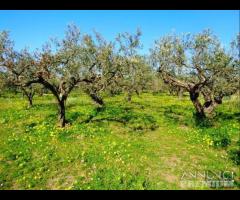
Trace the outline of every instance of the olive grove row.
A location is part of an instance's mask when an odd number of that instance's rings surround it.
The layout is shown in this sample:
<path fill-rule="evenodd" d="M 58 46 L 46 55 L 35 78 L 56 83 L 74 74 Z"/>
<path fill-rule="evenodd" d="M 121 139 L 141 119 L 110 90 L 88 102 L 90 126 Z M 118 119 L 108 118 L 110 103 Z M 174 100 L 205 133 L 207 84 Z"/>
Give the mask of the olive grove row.
<path fill-rule="evenodd" d="M 96 32 L 92 35 L 88 34 L 82 34 L 75 25 L 70 25 L 67 29 L 65 36 L 62 40 L 52 39 L 43 45 L 42 49 L 31 52 L 26 48 L 20 51 L 14 50 L 14 43 L 9 37 L 9 33 L 5 31 L 0 32 L 0 89 L 7 85 L 13 85 L 19 88 L 28 99 L 31 106 L 33 97 L 40 86 L 52 93 L 58 104 L 58 114 L 60 126 L 64 127 L 67 121 L 65 118 L 65 107 L 67 99 L 74 88 L 79 87 L 87 94 L 100 106 L 104 106 L 104 100 L 102 94 L 107 92 L 109 95 L 121 92 L 126 93 L 126 101 L 131 101 L 131 98 L 134 93 L 140 94 L 142 90 L 152 90 L 157 80 L 163 81 L 168 87 L 181 92 L 188 92 L 198 117 L 206 117 L 212 113 L 217 105 L 222 103 L 223 96 L 229 96 L 235 93 L 239 90 L 239 72 L 240 68 L 239 55 L 240 36 L 236 37 L 229 46 L 227 50 L 222 47 L 221 43 L 215 35 L 209 30 L 205 30 L 198 34 L 188 34 L 182 35 L 170 34 L 161 38 L 155 42 L 147 55 L 140 54 L 139 50 L 142 46 L 140 39 L 141 37 L 141 31 L 137 30 L 135 34 L 124 33 L 118 34 L 114 41 L 109 41 L 103 38 L 100 34 Z M 203 104 L 199 99 L 201 95 L 204 100 Z"/>

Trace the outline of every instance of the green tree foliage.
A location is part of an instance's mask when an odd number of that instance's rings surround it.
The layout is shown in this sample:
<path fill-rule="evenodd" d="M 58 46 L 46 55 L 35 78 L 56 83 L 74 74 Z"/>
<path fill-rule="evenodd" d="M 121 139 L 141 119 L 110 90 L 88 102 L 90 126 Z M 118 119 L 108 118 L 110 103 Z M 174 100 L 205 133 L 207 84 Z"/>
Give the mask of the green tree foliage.
<path fill-rule="evenodd" d="M 154 67 L 157 68 L 164 82 L 175 87 L 180 87 L 189 92 L 190 98 L 196 110 L 197 116 L 204 117 L 209 114 L 212 114 L 216 105 L 221 103 L 223 97 L 235 93 L 239 87 L 239 58 L 229 53 L 222 47 L 220 42 L 215 35 L 212 34 L 210 30 L 206 30 L 201 33 L 193 35 L 188 34 L 186 35 L 178 36 L 174 34 L 166 36 L 155 42 L 155 44 L 151 52 L 151 56 Z M 203 105 L 201 103 L 199 99 L 199 94 L 202 94 L 205 101 Z M 237 45 L 234 42 L 232 46 Z"/>
<path fill-rule="evenodd" d="M 3 71 L 5 75 L 5 79 L 2 80 L 2 82 L 5 82 L 5 86 L 9 88 L 14 87 L 18 87 L 27 98 L 29 103 L 29 106 L 32 106 L 33 97 L 35 93 L 35 86 L 24 87 L 23 84 L 27 81 L 31 80 L 31 79 L 34 74 L 33 62 L 34 62 L 33 58 L 29 52 L 25 49 L 19 52 L 15 51 L 14 48 L 14 43 L 9 38 L 9 33 L 5 31 L 4 31 L 0 33 L 0 62 L 1 70 Z"/>
<path fill-rule="evenodd" d="M 122 89 L 127 95 L 127 100 L 130 101 L 134 92 L 139 93 L 138 87 L 142 85 L 140 81 L 145 81 L 142 79 L 143 75 L 145 69 L 146 71 L 146 64 L 145 64 L 143 59 L 138 55 L 138 51 L 137 50 L 141 48 L 140 37 L 142 34 L 140 30 L 137 30 L 136 34 L 123 33 L 118 35 L 117 39 L 118 48 L 119 46 L 118 52 L 118 56 L 119 68 L 121 80 L 119 83 L 119 85 Z"/>
<path fill-rule="evenodd" d="M 2 72 L 0 72 L 0 96 L 3 92 L 5 87 L 5 74 Z"/>
<path fill-rule="evenodd" d="M 37 83 L 42 85 L 54 95 L 57 101 L 59 109 L 59 118 L 60 126 L 64 127 L 66 123 L 65 114 L 65 107 L 66 101 L 70 93 L 78 84 L 82 83 L 85 91 L 98 103 L 102 105 L 103 102 L 98 93 L 108 85 L 110 80 L 114 75 L 113 65 L 112 44 L 106 43 L 100 35 L 96 33 L 96 42 L 90 35 L 81 35 L 79 29 L 73 25 L 69 25 L 64 39 L 60 40 L 54 39 L 44 45 L 41 51 L 38 51 L 31 55 L 25 50 L 19 53 L 13 50 L 12 42 L 9 39 L 7 34 L 3 35 L 1 42 L 2 49 L 1 58 L 2 63 L 7 69 L 9 73 L 9 77 L 25 91 L 23 92 L 28 92 L 25 88 Z"/>
<path fill-rule="evenodd" d="M 111 42 L 107 42 L 100 34 L 95 32 L 94 37 L 87 35 L 83 36 L 83 41 L 80 48 L 82 50 L 79 53 L 80 56 L 79 65 L 83 66 L 84 70 L 83 76 L 87 81 L 83 82 L 82 85 L 84 90 L 92 99 L 95 102 L 99 105 L 102 106 L 105 104 L 101 95 L 113 82 L 113 78 L 114 78 L 117 72 L 116 64 L 116 56 L 114 50 L 114 44 Z"/>
<path fill-rule="evenodd" d="M 193 35 L 189 34 L 180 36 L 174 35 L 168 35 L 155 42 L 155 46 L 151 49 L 150 56 L 144 56 L 139 54 L 139 50 L 142 46 L 140 39 L 141 35 L 141 31 L 137 30 L 135 34 L 123 33 L 118 35 L 114 41 L 107 41 L 100 34 L 96 32 L 92 35 L 88 34 L 81 34 L 78 28 L 74 25 L 69 25 L 63 39 L 53 39 L 43 45 L 42 49 L 31 53 L 26 49 L 19 51 L 14 51 L 14 43 L 9 38 L 9 33 L 3 30 L 0 34 L 0 75 L 7 78 L 1 78 L 0 87 L 3 88 L 6 83 L 20 88 L 24 95 L 28 97 L 29 105 L 32 105 L 32 98 L 36 92 L 41 94 L 42 88 L 52 93 L 58 104 L 58 114 L 60 126 L 64 127 L 67 121 L 65 118 L 65 105 L 68 97 L 73 89 L 78 86 L 90 96 L 94 102 L 101 106 L 104 106 L 103 94 L 108 93 L 112 95 L 122 92 L 126 93 L 127 100 L 130 101 L 134 93 L 139 94 L 146 90 L 151 90 L 155 92 L 168 90 L 172 93 L 176 93 L 181 97 L 183 92 L 187 91 L 196 110 L 197 116 L 204 117 L 212 114 L 216 106 L 221 103 L 224 96 L 228 96 L 234 94 L 239 88 L 239 37 L 231 43 L 231 49 L 227 52 L 221 45 L 220 41 L 208 30 Z M 199 102 L 201 94 L 204 100 L 204 103 Z M 157 80 L 159 75 L 163 80 Z"/>

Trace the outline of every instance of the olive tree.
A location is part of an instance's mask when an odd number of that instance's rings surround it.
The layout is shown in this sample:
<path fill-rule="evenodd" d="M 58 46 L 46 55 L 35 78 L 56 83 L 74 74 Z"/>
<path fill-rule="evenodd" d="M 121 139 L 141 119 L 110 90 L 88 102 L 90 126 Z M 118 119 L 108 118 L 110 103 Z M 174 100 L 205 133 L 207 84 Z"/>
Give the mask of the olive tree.
<path fill-rule="evenodd" d="M 140 83 L 142 79 L 141 78 L 144 72 L 140 69 L 144 69 L 145 65 L 144 65 L 143 61 L 138 54 L 138 50 L 141 48 L 140 39 L 141 34 L 142 34 L 140 30 L 137 30 L 136 34 L 123 33 L 118 35 L 116 39 L 118 47 L 118 59 L 120 75 L 122 79 L 119 83 L 119 85 L 122 89 L 123 91 L 127 93 L 127 101 L 131 101 L 132 96 L 134 92 L 138 93 L 138 88 L 137 90 L 138 83 Z"/>
<path fill-rule="evenodd" d="M 51 92 L 57 101 L 58 107 L 58 115 L 60 126 L 64 127 L 67 121 L 65 117 L 66 102 L 69 95 L 74 88 L 78 85 L 82 85 L 84 89 L 91 97 L 94 101 L 103 106 L 103 101 L 99 95 L 99 93 L 110 84 L 110 80 L 116 74 L 113 64 L 114 58 L 112 49 L 113 49 L 112 43 L 108 43 L 97 33 L 94 41 L 90 35 L 81 35 L 79 30 L 75 25 L 70 25 L 67 30 L 65 36 L 62 40 L 53 39 L 46 43 L 41 50 L 36 51 L 33 55 L 25 51 L 19 53 L 13 50 L 13 45 L 6 34 L 1 38 L 1 65 L 4 64 L 9 72 L 11 78 L 25 91 L 27 86 L 31 89 L 32 84 L 39 84 Z"/>
<path fill-rule="evenodd" d="M 222 103 L 223 97 L 230 96 L 237 92 L 240 87 L 240 80 L 239 76 L 240 72 L 239 51 L 239 35 L 236 41 L 235 39 L 231 44 L 229 53 L 222 48 L 216 49 L 214 56 L 210 59 L 212 59 L 211 67 L 210 65 L 208 72 L 209 82 L 202 88 L 201 93 L 203 96 L 205 101 L 203 106 L 206 113 L 212 113 L 214 109 L 217 105 Z"/>
<path fill-rule="evenodd" d="M 5 88 L 6 78 L 5 77 L 5 73 L 4 73 L 0 71 L 0 97 L 3 92 Z"/>
<path fill-rule="evenodd" d="M 13 50 L 13 43 L 4 31 L 1 35 L 1 66 L 5 66 L 7 69 L 11 79 L 16 83 L 17 82 L 18 86 L 24 89 L 27 87 L 31 88 L 32 84 L 41 84 L 53 94 L 57 101 L 59 110 L 59 118 L 60 126 L 64 127 L 66 122 L 65 115 L 65 104 L 68 96 L 76 84 L 81 81 L 78 73 L 79 67 L 76 63 L 77 44 L 80 38 L 80 33 L 75 26 L 69 26 L 64 39 L 60 41 L 56 40 L 48 43 L 43 47 L 42 51 L 38 51 L 31 55 L 25 51 L 19 53 Z M 53 50 L 53 44 L 55 49 Z"/>
<path fill-rule="evenodd" d="M 65 38 L 61 40 L 54 40 L 48 43 L 43 47 L 42 51 L 36 53 L 35 57 L 34 67 L 35 65 L 35 73 L 34 78 L 26 83 L 25 85 L 28 86 L 34 83 L 37 83 L 42 85 L 51 92 L 57 101 L 58 105 L 58 113 L 59 123 L 61 127 L 64 127 L 67 121 L 65 116 L 66 108 L 66 102 L 68 97 L 77 84 L 84 81 L 89 81 L 81 77 L 83 73 L 82 67 L 79 63 L 80 58 L 79 56 L 81 39 L 79 30 L 76 26 L 72 25 L 68 26 L 68 30 L 66 31 Z"/>
<path fill-rule="evenodd" d="M 100 106 L 104 106 L 104 101 L 102 97 L 102 93 L 111 86 L 114 82 L 113 80 L 118 72 L 116 62 L 116 53 L 114 50 L 114 45 L 112 42 L 108 42 L 98 33 L 96 31 L 93 38 L 91 35 L 84 35 L 81 47 L 80 60 L 80 65 L 84 67 L 84 72 L 83 77 L 87 80 L 81 84 L 84 90 L 91 98 L 95 102 Z"/>
<path fill-rule="evenodd" d="M 239 77 L 237 75 L 239 72 L 239 61 L 237 65 L 236 59 L 223 48 L 216 36 L 212 34 L 210 30 L 204 30 L 203 32 L 193 35 L 188 34 L 180 36 L 174 34 L 166 36 L 156 41 L 154 46 L 151 50 L 151 56 L 154 67 L 157 68 L 164 82 L 175 87 L 180 87 L 189 92 L 190 98 L 195 108 L 198 117 L 205 117 L 213 112 L 215 107 L 222 102 L 222 98 L 227 95 L 233 94 L 237 90 Z M 202 94 L 204 98 L 204 103 L 202 104 L 199 98 L 200 94 Z"/>
<path fill-rule="evenodd" d="M 23 95 L 27 97 L 29 104 L 29 106 L 32 106 L 33 97 L 35 93 L 34 87 L 33 86 L 25 87 L 22 84 L 32 78 L 33 73 L 32 66 L 33 59 L 29 52 L 25 49 L 19 52 L 15 51 L 13 47 L 14 47 L 14 43 L 9 38 L 9 33 L 5 31 L 4 31 L 0 33 L 0 66 L 2 71 L 4 71 L 5 79 L 5 84 L 10 87 L 17 87 L 22 91 Z"/>

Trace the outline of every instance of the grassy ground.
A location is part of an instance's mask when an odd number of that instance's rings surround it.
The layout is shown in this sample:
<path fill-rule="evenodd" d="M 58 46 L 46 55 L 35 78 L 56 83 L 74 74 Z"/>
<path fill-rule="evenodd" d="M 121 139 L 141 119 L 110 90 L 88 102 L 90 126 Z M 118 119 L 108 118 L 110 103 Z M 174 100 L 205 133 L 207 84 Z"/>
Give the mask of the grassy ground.
<path fill-rule="evenodd" d="M 218 107 L 216 119 L 204 124 L 197 123 L 193 116 L 193 107 L 187 96 L 180 100 L 176 97 L 159 94 L 155 95 L 144 93 L 140 97 L 134 96 L 132 103 L 126 103 L 123 96 L 106 98 L 106 108 L 101 110 L 96 109 L 96 107 L 88 97 L 82 94 L 74 94 L 69 97 L 67 104 L 67 118 L 71 124 L 64 129 L 58 128 L 56 116 L 57 108 L 54 100 L 50 94 L 43 97 L 35 97 L 34 107 L 27 109 L 27 102 L 19 96 L 0 97 L 0 189 L 210 189 L 206 186 L 194 186 L 182 184 L 181 179 L 184 173 L 205 172 L 229 171 L 234 172 L 235 184 L 239 178 L 238 166 L 230 157 L 229 150 L 238 148 L 240 114 L 237 99 L 231 98 Z M 219 147 L 224 141 L 228 144 L 230 139 L 231 143 L 226 147 Z M 222 133 L 224 137 L 222 141 L 218 137 Z M 203 180 L 199 176 L 195 180 Z M 238 188 L 236 183 L 234 189 Z"/>

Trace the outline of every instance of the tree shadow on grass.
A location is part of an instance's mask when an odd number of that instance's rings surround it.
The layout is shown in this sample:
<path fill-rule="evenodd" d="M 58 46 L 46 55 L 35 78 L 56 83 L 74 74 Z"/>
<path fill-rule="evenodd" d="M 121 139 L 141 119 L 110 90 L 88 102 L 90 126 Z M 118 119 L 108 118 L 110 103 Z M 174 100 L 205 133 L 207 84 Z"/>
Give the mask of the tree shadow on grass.
<path fill-rule="evenodd" d="M 74 107 L 78 106 L 82 107 L 80 106 L 87 107 L 85 106 L 92 107 L 93 105 L 93 103 L 89 102 L 90 103 L 86 102 L 78 102 L 78 104 L 76 105 L 76 103 L 74 102 L 67 102 L 66 107 L 67 109 L 74 108 Z"/>
<path fill-rule="evenodd" d="M 92 121 L 94 117 L 98 116 L 99 114 L 100 113 L 105 110 L 105 109 L 104 105 L 103 107 L 96 107 L 91 115 L 85 120 L 80 123 L 81 124 L 88 123 Z"/>
<path fill-rule="evenodd" d="M 203 118 L 197 116 L 194 114 L 195 121 L 195 125 L 199 128 L 209 128 L 214 126 L 216 122 L 221 123 L 221 122 L 228 123 L 233 120 L 238 120 L 236 121 L 240 122 L 240 113 L 232 113 L 216 112 L 215 115 L 216 116 Z"/>
<path fill-rule="evenodd" d="M 200 128 L 208 128 L 213 126 L 215 120 L 212 118 L 206 118 L 198 116 L 192 108 L 185 107 L 185 108 L 179 105 L 173 105 L 165 107 L 163 112 L 165 120 L 172 124 L 179 125 L 192 126 Z M 192 115 L 190 117 L 188 113 L 192 113 Z"/>
<path fill-rule="evenodd" d="M 51 109 L 56 109 L 57 105 L 58 104 L 54 102 L 42 103 L 36 103 L 36 105 L 33 101 L 33 106 L 31 107 L 26 108 L 29 110 L 35 110 L 44 109 L 45 110 L 50 108 Z"/>
<path fill-rule="evenodd" d="M 156 121 L 154 117 L 150 115 L 147 115 L 143 113 L 138 113 L 133 111 L 133 109 L 129 107 L 125 107 L 121 105 L 111 105 L 109 106 L 100 108 L 96 108 L 93 114 L 90 115 L 87 119 L 80 123 L 85 123 L 106 122 L 117 122 L 123 124 L 125 128 L 126 127 L 130 128 L 132 130 L 137 131 L 141 131 L 149 129 L 151 130 L 155 130 L 158 126 Z"/>
<path fill-rule="evenodd" d="M 92 114 L 85 120 L 82 123 L 98 122 L 103 121 L 114 121 L 119 122 L 125 124 L 133 118 L 134 118 L 132 110 L 133 109 L 129 107 L 125 107 L 121 105 L 113 106 L 115 105 L 107 105 L 109 106 L 99 107 L 95 108 Z"/>
<path fill-rule="evenodd" d="M 216 120 L 214 120 L 214 118 L 203 117 L 199 116 L 194 112 L 193 114 L 194 124 L 196 127 L 201 129 L 210 128 L 214 126 Z"/>
<path fill-rule="evenodd" d="M 183 121 L 187 121 L 187 117 L 182 110 L 182 107 L 177 105 L 172 105 L 170 106 L 164 107 L 164 109 L 163 114 L 165 119 L 167 119 L 167 121 L 177 124 L 183 122 Z"/>
<path fill-rule="evenodd" d="M 84 116 L 84 114 L 80 112 L 69 112 L 67 116 L 67 119 L 68 123 L 72 124 L 73 123 L 80 117 Z"/>
<path fill-rule="evenodd" d="M 217 119 L 225 121 L 234 120 L 238 120 L 236 121 L 240 122 L 240 112 L 235 113 L 231 113 L 217 112 L 216 117 L 214 118 L 219 118 Z"/>

